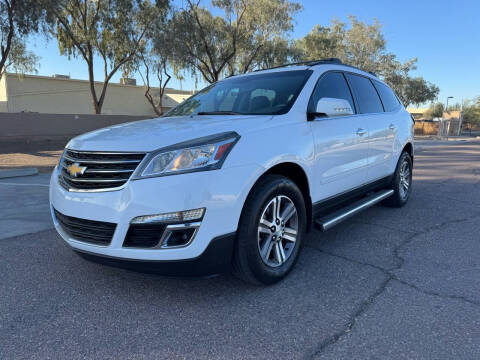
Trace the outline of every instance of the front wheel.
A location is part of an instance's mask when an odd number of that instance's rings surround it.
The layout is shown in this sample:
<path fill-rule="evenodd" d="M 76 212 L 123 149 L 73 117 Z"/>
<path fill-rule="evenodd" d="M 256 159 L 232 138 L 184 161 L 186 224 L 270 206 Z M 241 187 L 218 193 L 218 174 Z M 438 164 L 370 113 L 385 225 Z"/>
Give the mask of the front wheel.
<path fill-rule="evenodd" d="M 413 167 L 411 156 L 408 152 L 403 152 L 400 157 L 392 180 L 392 189 L 394 190 L 394 194 L 388 198 L 383 202 L 384 205 L 392 207 L 400 207 L 404 206 L 407 202 L 409 198 L 411 192 Z"/>
<path fill-rule="evenodd" d="M 285 177 L 277 175 L 267 175 L 258 182 L 247 199 L 240 220 L 235 249 L 233 266 L 234 272 L 237 276 L 248 282 L 256 284 L 271 284 L 280 280 L 290 272 L 298 259 L 306 226 L 306 215 L 304 199 L 301 192 L 293 181 Z"/>

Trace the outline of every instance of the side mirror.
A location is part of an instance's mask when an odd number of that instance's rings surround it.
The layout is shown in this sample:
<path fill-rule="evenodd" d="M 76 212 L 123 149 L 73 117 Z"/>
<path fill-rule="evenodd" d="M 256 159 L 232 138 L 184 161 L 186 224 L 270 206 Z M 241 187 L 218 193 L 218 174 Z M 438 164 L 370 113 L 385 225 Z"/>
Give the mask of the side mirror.
<path fill-rule="evenodd" d="M 324 97 L 319 100 L 316 106 L 316 109 L 314 113 L 309 115 L 318 116 L 324 116 L 329 117 L 344 116 L 353 115 L 354 113 L 349 102 L 344 99 L 332 98 L 328 98 Z"/>

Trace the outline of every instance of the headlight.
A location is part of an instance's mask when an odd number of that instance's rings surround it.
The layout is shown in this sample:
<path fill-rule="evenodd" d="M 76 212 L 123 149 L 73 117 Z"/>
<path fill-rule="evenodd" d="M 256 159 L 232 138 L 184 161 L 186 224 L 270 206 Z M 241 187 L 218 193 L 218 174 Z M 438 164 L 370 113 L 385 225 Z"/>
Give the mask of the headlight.
<path fill-rule="evenodd" d="M 229 132 L 211 136 L 205 137 L 190 141 L 181 143 L 167 148 L 161 149 L 149 155 L 148 161 L 145 166 L 140 169 L 139 174 L 137 178 L 157 176 L 163 176 L 189 172 L 212 170 L 217 169 L 221 167 L 228 154 L 239 139 L 239 135 L 234 132 Z"/>
<path fill-rule="evenodd" d="M 66 152 L 66 148 L 65 148 L 57 164 L 57 168 L 60 169 L 61 169 L 62 164 L 63 162 L 64 156 Z"/>

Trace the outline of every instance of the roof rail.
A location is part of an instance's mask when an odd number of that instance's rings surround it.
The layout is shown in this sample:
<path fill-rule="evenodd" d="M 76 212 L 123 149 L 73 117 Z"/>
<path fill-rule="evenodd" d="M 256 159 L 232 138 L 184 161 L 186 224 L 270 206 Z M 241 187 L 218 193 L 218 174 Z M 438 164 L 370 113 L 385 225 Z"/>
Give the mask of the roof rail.
<path fill-rule="evenodd" d="M 255 70 L 255 72 L 259 71 L 275 69 L 284 67 L 293 66 L 312 66 L 324 64 L 330 64 L 341 65 L 356 69 L 362 71 L 366 72 L 376 77 L 378 77 L 376 73 L 370 71 L 366 71 L 358 67 L 351 65 L 345 64 L 338 58 L 324 58 L 326 59 L 313 60 L 298 62 L 284 64 L 264 69 L 259 69 Z"/>
<path fill-rule="evenodd" d="M 324 58 L 326 59 L 313 60 L 298 62 L 284 64 L 264 69 L 258 69 L 254 71 L 260 71 L 273 69 L 291 66 L 313 66 L 321 64 L 334 64 L 343 65 L 342 61 L 338 58 Z"/>

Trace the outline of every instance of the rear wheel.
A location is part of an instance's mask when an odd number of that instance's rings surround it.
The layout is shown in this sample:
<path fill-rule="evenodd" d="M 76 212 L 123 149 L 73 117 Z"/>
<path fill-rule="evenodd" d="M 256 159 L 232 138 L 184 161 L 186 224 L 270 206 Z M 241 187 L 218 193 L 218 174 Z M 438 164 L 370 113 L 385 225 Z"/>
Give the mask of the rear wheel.
<path fill-rule="evenodd" d="M 411 192 L 412 182 L 412 175 L 413 171 L 412 160 L 408 152 L 403 152 L 397 164 L 396 170 L 392 180 L 392 189 L 394 190 L 394 194 L 388 198 L 383 202 L 386 206 L 395 207 L 400 207 L 404 206 L 407 202 L 409 198 Z"/>
<path fill-rule="evenodd" d="M 247 199 L 240 220 L 234 256 L 233 270 L 236 275 L 246 281 L 255 284 L 270 284 L 279 281 L 290 272 L 298 259 L 306 226 L 306 214 L 304 200 L 301 192 L 293 181 L 285 177 L 277 175 L 267 175 L 256 185 Z"/>

